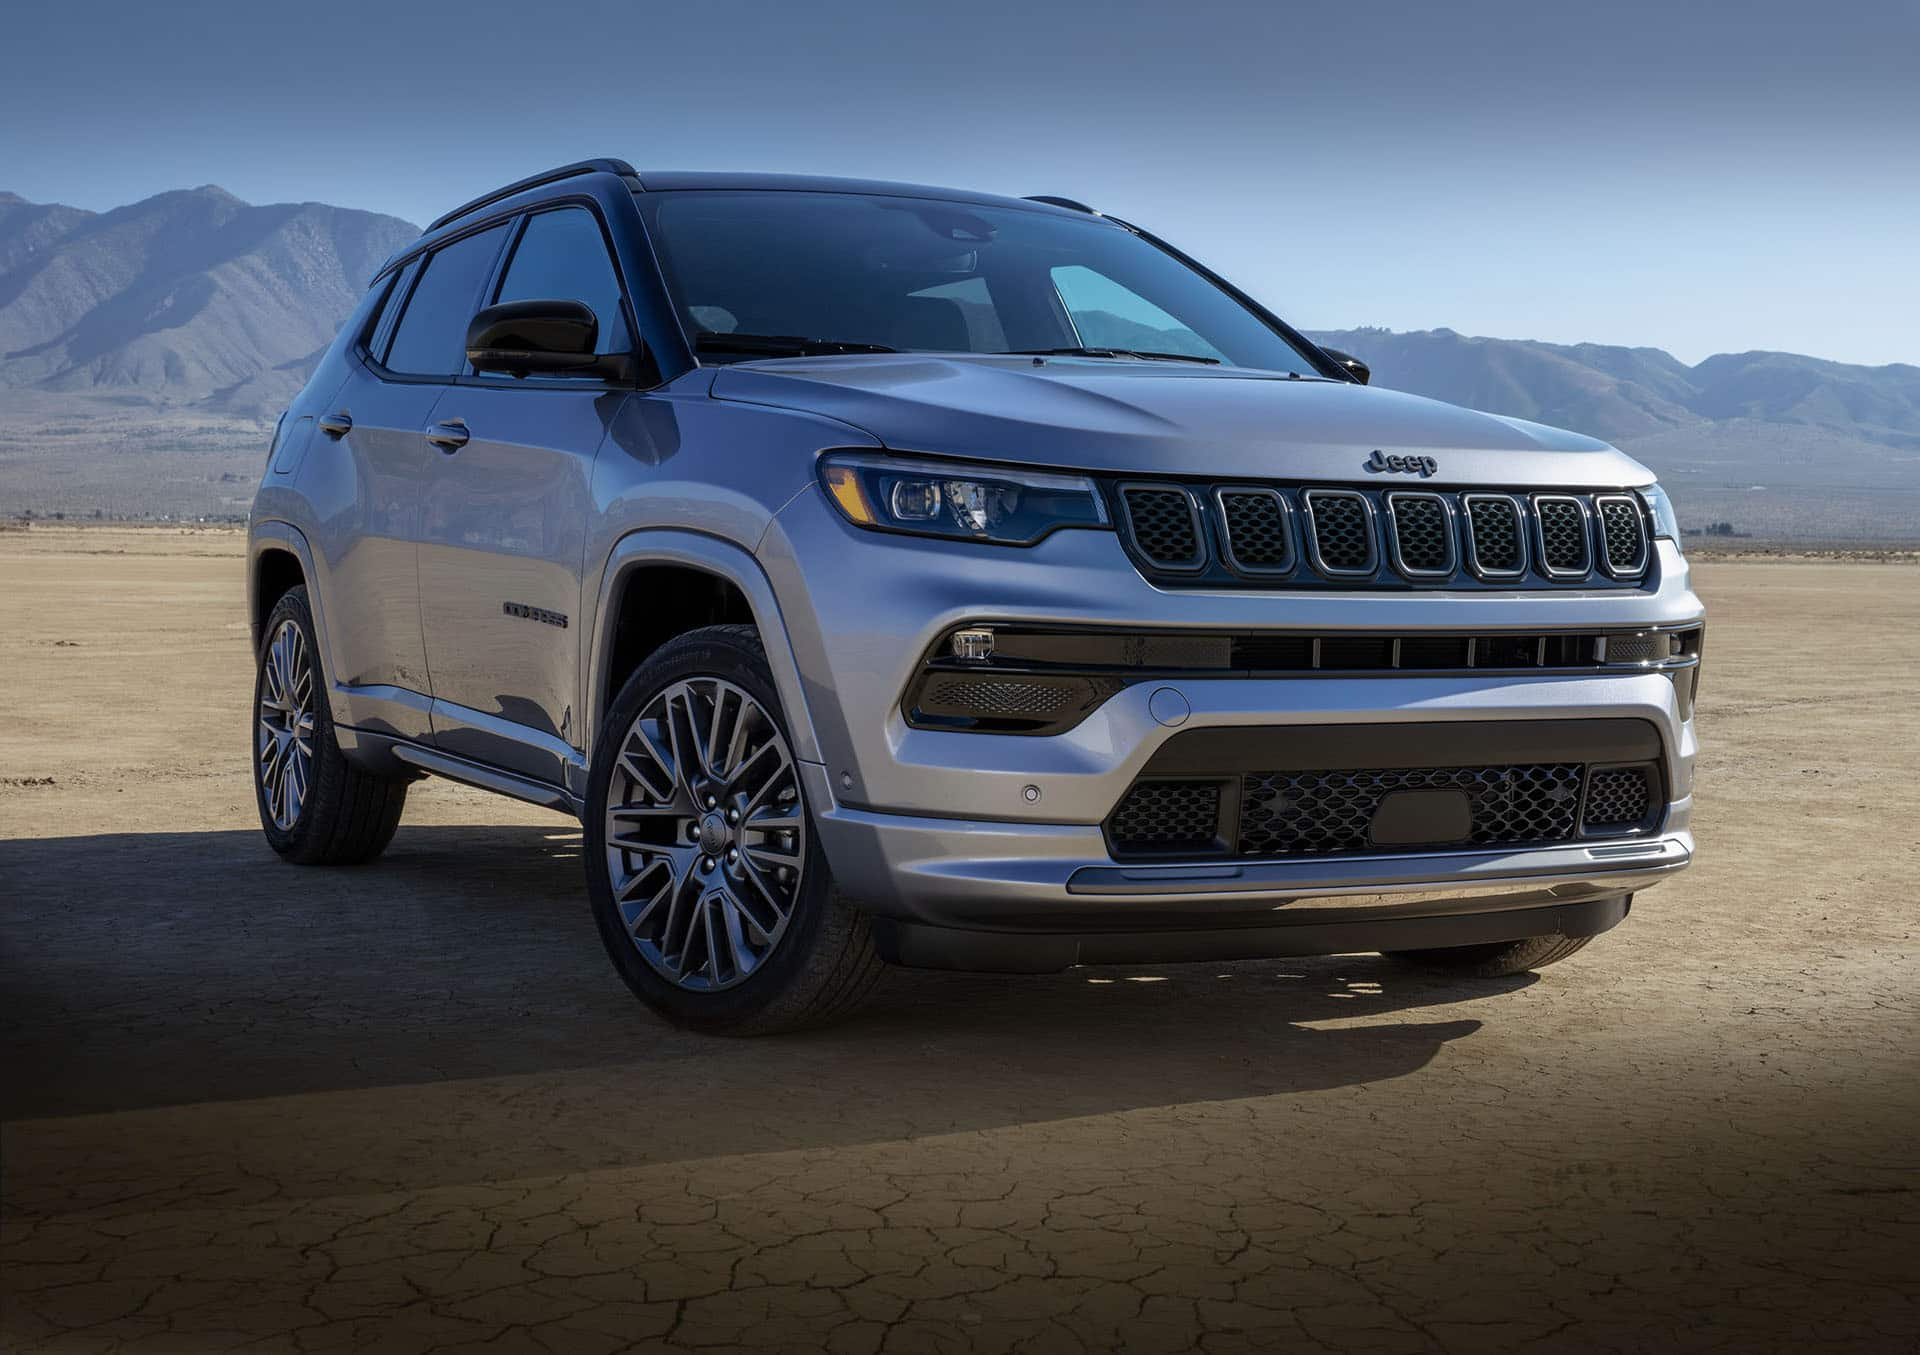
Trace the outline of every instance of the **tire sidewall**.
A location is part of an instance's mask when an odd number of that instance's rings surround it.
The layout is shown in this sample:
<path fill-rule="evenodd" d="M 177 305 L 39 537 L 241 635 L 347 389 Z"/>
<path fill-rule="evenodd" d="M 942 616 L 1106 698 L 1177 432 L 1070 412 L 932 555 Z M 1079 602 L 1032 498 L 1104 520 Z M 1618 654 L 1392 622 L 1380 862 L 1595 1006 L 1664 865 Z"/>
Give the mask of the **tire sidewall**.
<path fill-rule="evenodd" d="M 677 681 L 701 677 L 722 679 L 747 691 L 773 719 L 792 753 L 790 726 L 762 654 L 739 638 L 709 629 L 668 643 L 628 678 L 602 726 L 590 764 L 584 835 L 589 899 L 599 934 L 617 971 L 639 1000 L 678 1026 L 722 1034 L 748 1024 L 778 1000 L 793 983 L 811 950 L 819 944 L 832 886 L 804 785 L 799 788 L 804 808 L 805 864 L 792 915 L 774 953 L 747 980 L 712 994 L 682 988 L 659 975 L 631 942 L 615 901 L 606 848 L 605 816 L 615 767 L 628 730 L 656 694 Z"/>
<path fill-rule="evenodd" d="M 339 756 L 334 746 L 333 729 L 322 660 L 304 586 L 297 586 L 280 597 L 265 623 L 255 665 L 255 678 L 250 731 L 250 773 L 261 827 L 271 847 L 282 856 L 299 854 L 313 835 L 322 776 L 328 772 L 327 759 Z M 260 707 L 267 656 L 282 624 L 291 619 L 300 628 L 312 668 L 314 729 L 307 792 L 292 829 L 283 831 L 272 819 L 259 766 Z"/>

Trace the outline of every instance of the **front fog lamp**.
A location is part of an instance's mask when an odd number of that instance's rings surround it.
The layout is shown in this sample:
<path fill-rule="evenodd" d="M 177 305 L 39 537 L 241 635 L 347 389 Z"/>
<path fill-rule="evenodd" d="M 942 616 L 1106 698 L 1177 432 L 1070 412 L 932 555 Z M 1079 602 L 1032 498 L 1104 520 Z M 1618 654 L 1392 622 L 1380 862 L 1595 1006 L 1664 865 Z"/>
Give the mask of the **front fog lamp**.
<path fill-rule="evenodd" d="M 851 454 L 823 458 L 819 473 L 830 498 L 845 517 L 861 527 L 1017 545 L 1030 545 L 1062 527 L 1107 528 L 1109 524 L 1097 487 L 1087 478 L 1008 468 L 973 466 L 963 463 Z"/>

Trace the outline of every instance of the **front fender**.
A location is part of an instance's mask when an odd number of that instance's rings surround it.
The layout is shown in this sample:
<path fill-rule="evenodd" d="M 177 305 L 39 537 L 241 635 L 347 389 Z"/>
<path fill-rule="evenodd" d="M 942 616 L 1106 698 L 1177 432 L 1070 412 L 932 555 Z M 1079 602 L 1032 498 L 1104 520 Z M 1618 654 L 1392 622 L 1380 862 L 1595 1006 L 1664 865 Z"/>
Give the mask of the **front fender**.
<path fill-rule="evenodd" d="M 609 688 L 614 643 L 613 604 L 629 574 L 640 567 L 667 564 L 700 569 L 727 580 L 745 596 L 761 636 L 797 758 L 814 764 L 823 761 L 809 704 L 778 599 L 760 563 L 743 547 L 721 539 L 679 529 L 641 528 L 624 535 L 615 543 L 603 568 L 593 609 L 583 708 L 594 713 L 586 750 L 590 760 L 599 724 L 613 695 Z"/>

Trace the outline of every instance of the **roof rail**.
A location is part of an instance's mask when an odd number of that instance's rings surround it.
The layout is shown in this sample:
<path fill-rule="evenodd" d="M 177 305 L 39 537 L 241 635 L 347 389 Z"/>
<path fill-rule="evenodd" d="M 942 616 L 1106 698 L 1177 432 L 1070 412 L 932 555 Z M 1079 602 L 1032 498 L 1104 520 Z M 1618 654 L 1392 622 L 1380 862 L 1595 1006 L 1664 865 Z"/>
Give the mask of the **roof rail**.
<path fill-rule="evenodd" d="M 1061 196 L 1047 195 L 1027 195 L 1024 200 L 1055 206 L 1092 215 L 1101 215 L 1095 209 L 1079 201 Z"/>
<path fill-rule="evenodd" d="M 434 220 L 426 229 L 429 233 L 478 209 L 536 187 L 585 174 L 602 172 L 628 177 L 638 177 L 632 166 L 623 160 L 610 158 L 597 158 L 572 163 L 516 181 L 466 203 Z"/>

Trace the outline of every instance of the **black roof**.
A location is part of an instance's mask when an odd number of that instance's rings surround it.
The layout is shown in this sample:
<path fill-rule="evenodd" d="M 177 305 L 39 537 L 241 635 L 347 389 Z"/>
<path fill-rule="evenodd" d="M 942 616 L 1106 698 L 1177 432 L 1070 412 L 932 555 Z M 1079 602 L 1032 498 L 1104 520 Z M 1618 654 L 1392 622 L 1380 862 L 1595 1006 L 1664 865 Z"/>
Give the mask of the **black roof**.
<path fill-rule="evenodd" d="M 662 192 L 696 190 L 723 191 L 788 191 L 841 193 L 924 198 L 1040 211 L 1061 210 L 1054 200 L 1013 197 L 928 185 L 846 178 L 756 172 L 640 171 L 637 176 L 641 190 Z"/>
<path fill-rule="evenodd" d="M 591 173 L 610 173 L 623 178 L 634 191 L 664 192 L 692 190 L 725 191 L 786 191 L 856 193 L 869 195 L 928 198 L 980 205 L 1044 210 L 1067 209 L 1085 212 L 1091 210 L 1062 197 L 1018 198 L 934 186 L 848 178 L 748 172 L 654 171 L 638 172 L 627 162 L 613 158 L 598 158 L 576 162 L 517 180 L 465 203 L 433 220 L 424 234 L 430 234 L 486 206 L 545 185 Z"/>

